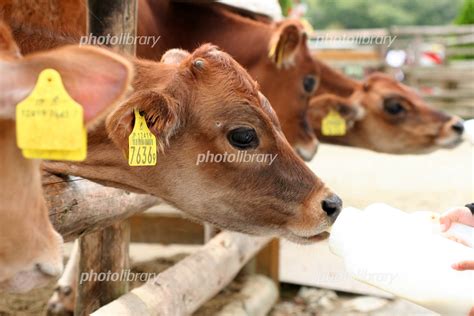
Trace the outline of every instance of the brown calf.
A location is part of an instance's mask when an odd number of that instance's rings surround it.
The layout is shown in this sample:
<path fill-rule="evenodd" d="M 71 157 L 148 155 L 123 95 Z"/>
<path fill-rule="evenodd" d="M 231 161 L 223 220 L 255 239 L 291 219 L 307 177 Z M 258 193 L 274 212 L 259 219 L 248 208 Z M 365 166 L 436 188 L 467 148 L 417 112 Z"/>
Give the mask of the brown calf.
<path fill-rule="evenodd" d="M 460 143 L 463 130 L 462 121 L 457 117 L 449 115 L 430 106 L 416 93 L 411 89 L 385 74 L 375 73 L 368 76 L 362 83 L 349 78 L 319 61 L 321 72 L 321 82 L 316 95 L 311 101 L 310 109 L 312 124 L 318 137 L 324 142 L 359 147 L 381 152 L 399 154 L 423 153 L 444 147 L 451 147 Z M 338 107 L 346 112 L 341 114 L 350 119 L 352 127 L 345 136 L 324 136 L 321 132 L 321 119 L 327 111 L 328 94 L 336 95 Z"/>
<path fill-rule="evenodd" d="M 136 76 L 133 85 L 135 90 L 127 101 L 115 108 L 107 118 L 98 121 L 95 129 L 89 132 L 89 150 L 87 160 L 83 163 L 54 163 L 49 165 L 50 170 L 82 176 L 104 184 L 155 195 L 195 217 L 221 227 L 251 233 L 280 235 L 299 242 L 312 242 L 327 236 L 325 232 L 341 209 L 341 201 L 314 175 L 294 152 L 284 136 L 277 118 L 269 103 L 258 90 L 257 84 L 240 65 L 227 54 L 209 45 L 204 45 L 192 54 L 174 50 L 165 55 L 162 63 L 135 59 Z M 134 122 L 133 109 L 142 111 L 151 130 L 156 136 L 160 149 L 157 166 L 151 167 L 130 167 L 127 162 L 128 140 Z M 229 155 L 272 155 L 277 158 L 270 164 L 257 161 L 242 163 L 235 161 L 197 164 L 197 159 L 208 152 L 212 154 Z M 40 49 L 43 41 L 39 40 L 46 32 L 49 37 L 54 30 L 38 28 L 36 34 L 26 33 L 23 26 L 14 34 L 19 38 L 35 37 L 36 49 Z M 55 45 L 60 45 L 62 40 L 58 35 Z M 24 46 L 29 46 L 29 42 L 21 41 Z"/>
<path fill-rule="evenodd" d="M 271 103 L 280 120 L 284 134 L 303 159 L 310 160 L 316 152 L 318 142 L 308 123 L 306 115 L 310 98 L 316 90 L 319 77 L 319 69 L 311 57 L 306 41 L 307 37 L 301 24 L 297 21 L 288 20 L 280 23 L 269 24 L 248 19 L 219 6 L 184 3 L 174 3 L 167 0 L 152 1 L 140 0 L 139 5 L 138 34 L 160 36 L 157 47 L 145 46 L 138 47 L 138 56 L 157 59 L 168 49 L 178 47 L 191 50 L 206 42 L 211 42 L 227 52 L 246 68 L 252 77 L 259 83 L 261 90 Z"/>
<path fill-rule="evenodd" d="M 129 64 L 121 58 L 104 50 L 88 47 L 68 47 L 31 55 L 21 58 L 19 51 L 13 40 L 7 27 L 0 22 L 0 118 L 0 146 L 2 150 L 0 156 L 0 246 L 0 289 L 15 292 L 23 292 L 44 284 L 52 278 L 59 276 L 62 271 L 62 238 L 53 228 L 48 217 L 48 212 L 42 193 L 40 169 L 40 160 L 25 159 L 16 145 L 15 126 L 15 105 L 27 96 L 35 85 L 39 72 L 46 68 L 54 68 L 61 74 L 65 87 L 72 97 L 83 105 L 87 122 L 93 117 L 103 115 L 105 108 L 119 99 L 125 92 L 130 82 L 131 72 Z M 83 69 L 86 63 L 91 69 Z M 98 83 L 101 89 L 95 89 Z"/>
<path fill-rule="evenodd" d="M 250 233 L 281 235 L 298 242 L 310 242 L 318 240 L 327 235 L 324 231 L 330 226 L 341 207 L 341 202 L 306 166 L 296 155 L 282 133 L 278 120 L 269 103 L 258 90 L 256 84 L 239 64 L 228 55 L 209 45 L 204 45 L 191 54 L 178 50 L 172 50 L 165 54 L 161 63 L 135 59 L 136 75 L 133 85 L 135 91 L 128 100 L 119 106 L 89 134 L 89 155 L 85 163 L 75 164 L 55 163 L 48 166 L 55 171 L 78 175 L 104 184 L 155 195 L 198 219 L 206 221 L 223 228 Z M 161 149 L 158 153 L 158 164 L 153 167 L 131 167 L 127 165 L 128 137 L 133 127 L 133 109 L 143 112 L 150 129 L 156 136 Z M 209 161 L 198 164 L 198 159 L 203 154 L 227 156 L 258 155 L 276 155 L 273 163 L 253 160 L 247 163 L 236 161 Z"/>

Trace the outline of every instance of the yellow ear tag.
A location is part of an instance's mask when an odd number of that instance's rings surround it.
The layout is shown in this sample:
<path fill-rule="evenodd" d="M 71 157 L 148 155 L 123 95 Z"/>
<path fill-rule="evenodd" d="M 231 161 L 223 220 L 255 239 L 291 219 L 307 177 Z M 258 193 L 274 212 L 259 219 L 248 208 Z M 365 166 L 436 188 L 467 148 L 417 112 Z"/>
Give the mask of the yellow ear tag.
<path fill-rule="evenodd" d="M 280 48 L 277 53 L 278 53 L 277 58 L 277 68 L 281 68 L 281 67 L 283 63 L 283 50 L 284 52 L 283 48 Z"/>
<path fill-rule="evenodd" d="M 342 136 L 346 134 L 346 124 L 345 120 L 341 117 L 339 113 L 331 109 L 327 116 L 323 118 L 322 123 L 322 134 L 326 136 Z"/>
<path fill-rule="evenodd" d="M 282 64 L 283 54 L 283 49 L 279 49 L 277 52 L 278 45 L 278 41 L 275 41 L 270 48 L 269 52 L 268 57 L 273 59 L 274 58 L 277 65 L 277 68 L 280 68 Z M 276 59 L 275 57 L 276 54 Z"/>
<path fill-rule="evenodd" d="M 268 57 L 273 58 L 274 54 L 275 55 L 278 42 L 276 41 L 275 41 L 270 48 L 269 52 Z"/>
<path fill-rule="evenodd" d="M 36 85 L 30 95 L 16 106 L 16 124 L 17 144 L 26 158 L 34 158 L 54 160 L 64 160 L 81 161 L 86 158 L 87 148 L 87 136 L 83 118 L 83 108 L 69 96 L 62 82 L 59 72 L 53 69 L 45 69 L 39 75 Z"/>
<path fill-rule="evenodd" d="M 135 118 L 135 122 L 134 127 L 132 132 L 129 136 L 129 153 L 128 162 L 130 166 L 152 166 L 156 165 L 157 161 L 156 138 L 154 134 L 150 132 L 149 128 L 147 126 L 144 116 L 140 115 L 139 111 L 135 109 L 134 112 Z"/>

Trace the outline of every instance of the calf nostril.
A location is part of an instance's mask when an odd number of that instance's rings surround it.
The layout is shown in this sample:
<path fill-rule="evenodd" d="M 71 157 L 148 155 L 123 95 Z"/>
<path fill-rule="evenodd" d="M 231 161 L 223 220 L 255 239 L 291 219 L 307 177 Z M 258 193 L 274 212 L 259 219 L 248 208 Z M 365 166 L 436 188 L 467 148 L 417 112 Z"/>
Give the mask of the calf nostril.
<path fill-rule="evenodd" d="M 332 195 L 322 201 L 322 208 L 326 213 L 328 216 L 335 217 L 339 214 L 342 208 L 342 200 L 336 195 Z"/>
<path fill-rule="evenodd" d="M 457 134 L 462 135 L 464 131 L 464 125 L 462 121 L 458 121 L 451 126 L 451 127 Z"/>

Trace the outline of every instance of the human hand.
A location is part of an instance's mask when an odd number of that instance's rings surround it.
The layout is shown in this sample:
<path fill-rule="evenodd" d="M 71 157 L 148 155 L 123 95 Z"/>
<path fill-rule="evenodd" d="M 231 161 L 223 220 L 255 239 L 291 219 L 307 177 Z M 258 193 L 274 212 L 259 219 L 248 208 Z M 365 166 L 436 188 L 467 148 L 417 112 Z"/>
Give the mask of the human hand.
<path fill-rule="evenodd" d="M 442 214 L 440 218 L 441 230 L 445 233 L 451 226 L 451 224 L 456 222 L 459 223 L 474 227 L 474 216 L 471 212 L 467 207 L 458 207 L 460 208 L 455 208 L 447 211 Z"/>
<path fill-rule="evenodd" d="M 441 229 L 444 233 L 451 227 L 452 223 L 459 223 L 474 227 L 474 216 L 469 208 L 465 207 L 459 207 L 447 211 L 442 214 L 440 218 Z M 474 270 L 474 261 L 462 261 L 452 265 L 452 268 L 459 271 Z M 474 316 L 474 306 L 469 315 L 470 316 Z"/>
<path fill-rule="evenodd" d="M 452 265 L 452 268 L 459 271 L 472 270 L 474 270 L 474 261 L 463 261 L 456 263 Z"/>

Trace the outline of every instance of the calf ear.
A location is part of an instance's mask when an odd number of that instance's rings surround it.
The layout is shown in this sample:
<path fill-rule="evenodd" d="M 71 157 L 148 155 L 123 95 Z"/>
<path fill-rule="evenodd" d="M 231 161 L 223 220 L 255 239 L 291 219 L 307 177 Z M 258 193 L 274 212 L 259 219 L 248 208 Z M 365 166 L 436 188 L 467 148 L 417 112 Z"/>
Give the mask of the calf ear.
<path fill-rule="evenodd" d="M 161 61 L 162 63 L 169 64 L 179 64 L 190 55 L 190 53 L 184 50 L 180 49 L 171 49 L 167 51 L 166 51 L 164 55 L 162 56 Z"/>
<path fill-rule="evenodd" d="M 9 28 L 6 24 L 1 21 L 0 22 L 0 56 L 5 56 L 9 57 L 18 58 L 21 56 L 20 51 L 14 39 L 10 29 Z"/>
<path fill-rule="evenodd" d="M 346 122 L 350 126 L 357 120 L 361 119 L 363 115 L 360 111 L 363 111 L 357 106 L 352 105 L 350 100 L 345 98 L 338 97 L 333 95 L 321 95 L 311 99 L 308 110 L 308 115 L 310 123 L 315 128 L 319 129 L 321 126 L 322 119 L 328 115 L 331 110 L 337 112 Z"/>
<path fill-rule="evenodd" d="M 282 24 L 273 35 L 270 41 L 270 45 L 269 56 L 271 60 L 275 63 L 278 68 L 291 66 L 294 62 L 295 56 L 300 44 L 304 39 L 304 35 L 297 25 L 293 24 Z"/>
<path fill-rule="evenodd" d="M 178 102 L 165 94 L 155 90 L 136 91 L 132 97 L 109 114 L 106 121 L 106 128 L 109 136 L 117 146 L 127 153 L 128 149 L 128 138 L 133 129 L 134 123 L 134 110 L 137 109 L 144 115 L 149 129 L 156 137 L 157 141 L 157 145 L 162 152 L 169 143 L 169 140 L 177 131 L 181 125 L 182 119 L 182 114 Z"/>
<path fill-rule="evenodd" d="M 16 103 L 12 101 L 13 97 L 17 94 L 16 90 L 9 89 L 11 80 L 9 76 L 10 72 L 9 62 L 21 57 L 20 51 L 14 40 L 11 32 L 8 26 L 0 20 L 0 60 L 5 59 L 6 63 L 0 63 L 0 73 L 2 74 L 0 77 L 0 119 L 14 119 L 15 115 L 15 107 Z"/>
<path fill-rule="evenodd" d="M 119 56 L 104 49 L 82 46 L 67 46 L 60 48 L 26 56 L 25 58 L 13 61 L 7 63 L 7 76 L 0 77 L 0 90 L 8 92 L 8 103 L 16 104 L 25 98 L 35 86 L 39 73 L 46 68 L 53 68 L 59 72 L 66 90 L 73 99 L 83 106 L 85 120 L 88 122 L 108 112 L 111 105 L 119 101 L 126 93 L 129 88 L 133 72 L 131 64 Z"/>

